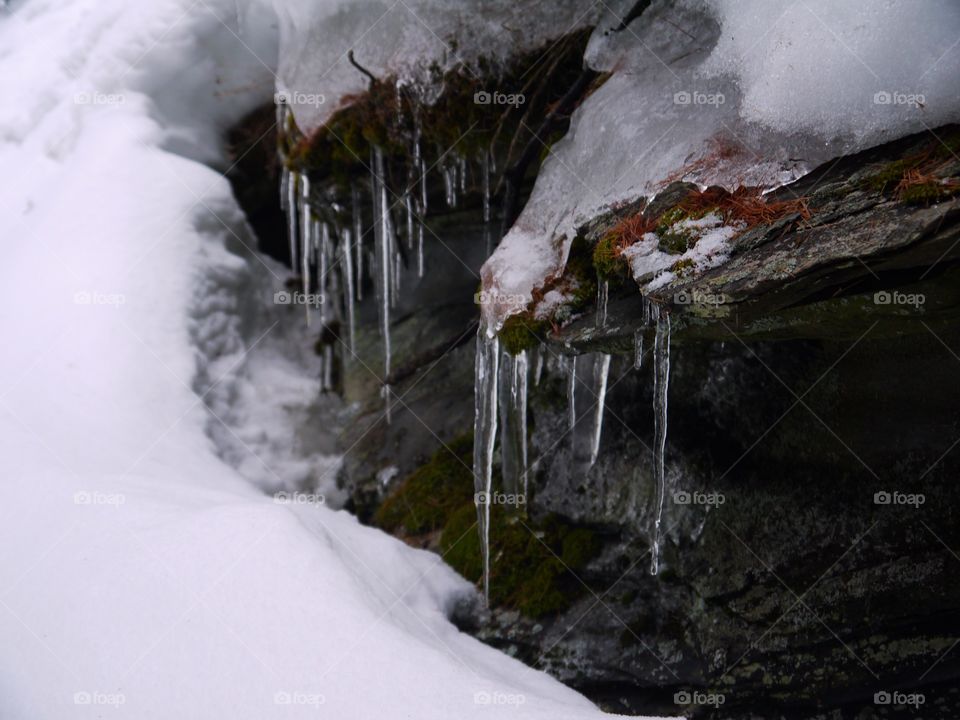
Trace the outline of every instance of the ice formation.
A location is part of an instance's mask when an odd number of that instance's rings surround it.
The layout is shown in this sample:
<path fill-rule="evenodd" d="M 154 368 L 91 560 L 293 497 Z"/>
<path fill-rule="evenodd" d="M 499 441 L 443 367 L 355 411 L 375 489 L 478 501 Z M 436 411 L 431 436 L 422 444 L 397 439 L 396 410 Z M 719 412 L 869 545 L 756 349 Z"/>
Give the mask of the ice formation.
<path fill-rule="evenodd" d="M 552 146 L 524 210 L 483 269 L 483 281 L 492 298 L 527 295 L 562 271 L 577 225 L 613 203 L 655 194 L 667 181 L 680 177 L 701 184 L 778 186 L 832 157 L 953 120 L 960 114 L 956 77 L 960 76 L 960 53 L 955 43 L 960 31 L 960 6 L 950 0 L 924 2 L 850 3 L 822 0 L 796 3 L 785 0 L 683 0 L 672 4 L 657 0 L 625 30 L 616 30 L 627 8 L 619 6 L 595 29 L 585 57 L 589 66 L 613 75 L 577 109 L 566 137 Z M 491 302 L 482 308 L 487 326 L 497 328 L 517 307 Z"/>

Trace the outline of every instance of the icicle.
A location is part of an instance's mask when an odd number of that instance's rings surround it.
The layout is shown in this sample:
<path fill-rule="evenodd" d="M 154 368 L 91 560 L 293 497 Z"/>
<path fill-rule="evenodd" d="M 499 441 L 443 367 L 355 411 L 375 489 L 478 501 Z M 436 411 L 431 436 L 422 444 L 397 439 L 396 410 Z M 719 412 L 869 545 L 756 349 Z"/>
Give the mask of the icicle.
<path fill-rule="evenodd" d="M 537 351 L 536 359 L 534 369 L 533 378 L 534 386 L 539 386 L 544 366 L 546 350 L 545 346 L 541 344 Z"/>
<path fill-rule="evenodd" d="M 420 212 L 421 218 L 425 218 L 428 207 L 428 195 L 427 172 L 426 161 L 421 158 L 420 163 L 420 167 L 421 203 L 421 210 Z"/>
<path fill-rule="evenodd" d="M 568 394 L 569 424 L 570 431 L 573 431 L 576 423 L 576 405 L 575 401 L 576 381 L 576 374 L 577 356 L 572 356 L 568 362 L 568 384 L 567 388 Z"/>
<path fill-rule="evenodd" d="M 490 177 L 490 154 L 489 149 L 485 149 L 482 158 L 482 181 L 483 203 L 483 222 L 488 224 L 491 220 L 491 200 Z"/>
<path fill-rule="evenodd" d="M 609 282 L 605 280 L 598 283 L 597 310 L 597 325 L 600 327 L 605 327 L 607 322 L 607 312 L 609 292 Z"/>
<path fill-rule="evenodd" d="M 605 397 L 608 381 L 611 358 L 610 354 L 602 354 L 594 368 L 594 387 L 596 391 L 596 401 L 594 422 L 592 428 L 590 466 L 594 465 L 599 455 L 599 447 L 601 438 L 603 417 L 605 402 Z"/>
<path fill-rule="evenodd" d="M 412 250 L 414 246 L 414 214 L 412 198 L 409 191 L 405 191 L 403 197 L 406 213 L 406 228 L 407 244 L 408 248 Z"/>
<path fill-rule="evenodd" d="M 363 233 L 363 226 L 362 209 L 360 203 L 360 197 L 358 188 L 354 187 L 351 188 L 351 200 L 353 224 L 353 230 L 356 246 L 356 282 L 355 284 L 357 301 L 362 301 L 363 297 L 363 270 L 364 266 Z"/>
<path fill-rule="evenodd" d="M 324 345 L 323 354 L 323 389 L 329 391 L 333 389 L 332 373 L 333 365 L 333 345 L 329 344 Z"/>
<path fill-rule="evenodd" d="M 634 369 L 641 369 L 643 360 L 644 348 L 644 333 L 642 329 L 637 329 L 634 334 Z"/>
<path fill-rule="evenodd" d="M 489 548 L 490 500 L 492 488 L 492 475 L 494 448 L 497 433 L 498 411 L 498 366 L 500 353 L 498 338 L 489 336 L 481 325 L 477 337 L 475 367 L 475 414 L 473 467 L 475 487 L 475 503 L 477 507 L 483 567 L 483 585 L 485 602 L 489 603 L 490 553 Z"/>
<path fill-rule="evenodd" d="M 599 353 L 592 353 L 576 357 L 576 372 L 575 385 L 571 388 L 572 402 L 571 420 L 575 425 L 571 434 L 571 453 L 575 475 L 584 476 L 595 463 L 598 456 L 611 356 Z"/>
<path fill-rule="evenodd" d="M 465 156 L 459 156 L 457 159 L 457 165 L 459 180 L 459 189 L 461 194 L 466 194 L 467 176 L 467 161 Z"/>
<path fill-rule="evenodd" d="M 423 221 L 422 219 L 418 226 L 417 262 L 418 272 L 418 277 L 423 278 L 425 270 L 424 247 L 424 228 Z"/>
<path fill-rule="evenodd" d="M 314 227 L 309 199 L 310 195 L 310 184 L 308 176 L 304 174 L 300 177 L 301 239 L 301 270 L 302 290 L 305 297 L 310 291 L 311 282 L 310 271 L 310 252 L 313 241 L 312 234 Z M 304 302 L 306 325 L 310 325 L 311 315 L 309 302 Z"/>
<path fill-rule="evenodd" d="M 658 311 L 654 348 L 654 404 L 655 434 L 653 466 L 654 480 L 656 487 L 656 511 L 650 573 L 656 575 L 658 572 L 661 539 L 660 535 L 664 501 L 666 492 L 665 463 L 664 457 L 667 437 L 668 403 L 668 391 L 670 368 L 670 319 L 667 313 L 661 318 Z"/>
<path fill-rule="evenodd" d="M 299 173 L 290 171 L 287 184 L 287 197 L 286 206 L 289 244 L 290 250 L 290 264 L 292 272 L 296 272 L 297 262 L 298 232 L 299 226 L 298 199 Z"/>
<path fill-rule="evenodd" d="M 500 367 L 499 390 L 500 419 L 501 425 L 500 432 L 503 488 L 505 493 L 516 495 L 522 493 L 526 496 L 527 473 L 527 417 L 528 357 L 525 351 L 514 356 L 505 351 L 501 353 Z"/>
<path fill-rule="evenodd" d="M 340 240 L 341 274 L 343 279 L 344 307 L 348 325 L 348 336 L 350 353 L 355 354 L 355 294 L 354 283 L 353 254 L 351 246 L 351 233 L 350 229 L 344 229 L 341 234 Z"/>
<path fill-rule="evenodd" d="M 443 169 L 445 189 L 446 201 L 448 208 L 455 208 L 457 205 L 457 165 L 455 163 L 448 163 Z"/>
<path fill-rule="evenodd" d="M 376 272 L 376 287 L 381 335 L 384 349 L 384 378 L 389 376 L 391 367 L 390 311 L 391 305 L 391 269 L 393 254 L 392 229 L 389 217 L 389 208 L 385 180 L 383 155 L 380 147 L 374 147 L 372 169 L 372 191 L 374 207 L 374 223 L 376 250 L 375 260 Z M 390 395 L 389 386 L 384 385 L 383 395 L 385 400 L 388 424 L 391 420 L 390 409 Z"/>

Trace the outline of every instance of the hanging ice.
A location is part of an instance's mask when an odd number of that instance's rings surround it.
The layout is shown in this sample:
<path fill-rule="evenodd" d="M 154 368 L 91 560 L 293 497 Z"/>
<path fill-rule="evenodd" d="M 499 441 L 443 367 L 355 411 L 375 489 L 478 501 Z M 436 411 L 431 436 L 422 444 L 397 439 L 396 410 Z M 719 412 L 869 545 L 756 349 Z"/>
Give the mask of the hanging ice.
<path fill-rule="evenodd" d="M 656 310 L 656 329 L 654 347 L 654 397 L 653 401 L 655 428 L 653 467 L 654 481 L 656 488 L 656 503 L 651 564 L 650 571 L 654 575 L 658 573 L 661 541 L 661 526 L 666 489 L 665 466 L 664 454 L 666 445 L 668 412 L 668 391 L 670 368 L 670 315 L 665 313 L 662 315 Z"/>
<path fill-rule="evenodd" d="M 607 322 L 607 311 L 609 292 L 609 282 L 605 280 L 598 283 L 597 312 L 597 325 L 600 327 L 605 327 Z"/>
<path fill-rule="evenodd" d="M 594 465 L 598 457 L 602 430 L 602 425 L 605 402 L 605 398 L 608 381 L 611 358 L 610 354 L 602 354 L 595 365 L 593 378 L 596 391 L 596 403 L 591 438 L 591 454 L 590 465 Z"/>
<path fill-rule="evenodd" d="M 634 334 L 634 369 L 641 369 L 643 360 L 644 348 L 644 333 L 642 329 L 637 329 Z"/>
<path fill-rule="evenodd" d="M 285 207 L 287 219 L 288 235 L 290 254 L 290 266 L 292 271 L 296 272 L 298 252 L 297 254 L 299 221 L 298 206 L 299 172 L 288 172 L 286 180 L 286 200 Z"/>
<path fill-rule="evenodd" d="M 363 222 L 359 191 L 355 186 L 351 188 L 351 211 L 353 222 L 353 234 L 355 239 L 356 275 L 356 282 L 355 284 L 357 301 L 362 301 L 363 297 L 363 272 L 364 264 L 363 260 L 364 256 L 363 243 Z"/>
<path fill-rule="evenodd" d="M 571 436 L 571 450 L 575 473 L 582 476 L 588 472 L 598 457 L 607 384 L 611 359 L 610 355 L 598 353 L 577 356 L 575 382 L 571 390 L 571 419 L 574 424 Z"/>
<path fill-rule="evenodd" d="M 569 428 L 572 432 L 577 421 L 576 411 L 575 394 L 577 382 L 576 374 L 577 368 L 577 357 L 572 355 L 567 362 L 568 380 L 567 388 L 569 420 Z"/>
<path fill-rule="evenodd" d="M 376 289 L 380 331 L 383 342 L 384 354 L 384 378 L 389 376 L 391 367 L 390 310 L 391 306 L 393 249 L 392 230 L 385 178 L 383 152 L 378 146 L 373 149 L 373 158 L 371 176 L 371 187 L 374 210 L 374 228 L 376 251 L 375 257 L 376 277 Z M 383 392 L 387 414 L 387 422 L 391 421 L 390 408 L 390 390 L 388 385 L 384 385 Z"/>
<path fill-rule="evenodd" d="M 348 327 L 348 337 L 350 353 L 355 354 L 355 291 L 354 286 L 353 251 L 351 245 L 351 232 L 348 228 L 341 232 L 340 243 L 341 273 L 343 279 L 343 296 L 344 306 Z"/>
<path fill-rule="evenodd" d="M 527 438 L 528 363 L 527 351 L 523 351 L 515 356 L 505 351 L 501 353 L 499 373 L 499 385 L 501 466 L 504 493 L 516 495 L 522 493 L 525 499 L 527 491 L 527 471 L 528 461 Z"/>
<path fill-rule="evenodd" d="M 301 223 L 300 228 L 301 248 L 300 252 L 302 289 L 305 296 L 310 293 L 311 278 L 310 273 L 311 251 L 313 240 L 312 232 L 314 228 L 311 206 L 309 201 L 310 193 L 310 184 L 308 176 L 305 174 L 300 177 L 300 205 Z M 311 318 L 309 301 L 304 303 L 306 322 L 309 327 Z"/>
<path fill-rule="evenodd" d="M 489 336 L 481 325 L 477 335 L 475 369 L 475 413 L 473 469 L 475 488 L 475 503 L 477 507 L 483 569 L 483 585 L 485 602 L 489 603 L 490 552 L 489 547 L 490 497 L 492 490 L 493 455 L 497 433 L 498 411 L 498 368 L 500 352 L 498 338 Z"/>

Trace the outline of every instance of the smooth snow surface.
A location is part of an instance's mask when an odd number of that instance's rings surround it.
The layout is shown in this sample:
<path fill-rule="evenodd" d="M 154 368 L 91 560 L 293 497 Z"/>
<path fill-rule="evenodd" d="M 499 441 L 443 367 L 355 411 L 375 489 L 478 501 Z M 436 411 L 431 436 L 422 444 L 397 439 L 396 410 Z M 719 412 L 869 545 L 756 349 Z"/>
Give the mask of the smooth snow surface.
<path fill-rule="evenodd" d="M 0 95 L 0 237 L 3 241 L 0 317 L 4 338 L 0 362 L 0 637 L 0 717 L 9 720 L 76 718 L 370 718 L 600 718 L 600 712 L 575 692 L 459 632 L 446 618 L 454 604 L 476 592 L 435 556 L 412 548 L 323 505 L 315 492 L 278 504 L 217 456 L 219 452 L 271 491 L 297 481 L 297 469 L 272 464 L 286 453 L 275 427 L 258 438 L 254 427 L 272 417 L 252 412 L 275 391 L 281 404 L 310 389 L 292 362 L 278 362 L 282 340 L 252 277 L 282 280 L 243 246 L 252 242 L 227 182 L 204 162 L 224 168 L 218 138 L 243 113 L 273 96 L 278 22 L 270 7 L 232 0 L 28 0 L 0 16 Z"/>
<path fill-rule="evenodd" d="M 608 5 L 609 15 L 595 30 L 585 56 L 590 67 L 613 75 L 577 109 L 566 137 L 553 145 L 525 209 L 484 268 L 483 278 L 489 297 L 525 296 L 562 270 L 578 224 L 619 201 L 652 195 L 672 180 L 683 179 L 702 184 L 779 186 L 824 161 L 891 139 L 960 119 L 960 43 L 960 3 L 950 0 L 866 2 L 862 0 L 657 0 L 623 30 L 622 19 L 634 2 L 626 0 Z M 494 329 L 519 307 L 491 302 L 483 307 L 485 322 Z"/>

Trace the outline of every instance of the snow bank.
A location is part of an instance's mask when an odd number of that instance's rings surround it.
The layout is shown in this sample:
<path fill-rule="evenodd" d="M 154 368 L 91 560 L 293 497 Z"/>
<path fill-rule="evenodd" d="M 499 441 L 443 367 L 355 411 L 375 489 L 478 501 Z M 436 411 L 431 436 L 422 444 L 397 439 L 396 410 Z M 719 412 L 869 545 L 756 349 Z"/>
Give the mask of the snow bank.
<path fill-rule="evenodd" d="M 790 181 L 818 163 L 896 137 L 960 119 L 960 97 L 955 79 L 960 75 L 960 5 L 953 1 L 864 3 L 853 0 L 708 0 L 657 1 L 625 29 L 617 30 L 632 2 L 623 2 L 597 27 L 587 51 L 587 62 L 594 68 L 614 75 L 578 108 L 566 138 L 552 147 L 526 208 L 482 271 L 489 297 L 529 295 L 533 289 L 562 270 L 577 224 L 616 202 L 653 194 L 670 180 L 682 178 L 702 184 L 774 186 Z M 494 329 L 516 308 L 492 303 L 483 307 L 486 324 Z"/>
<path fill-rule="evenodd" d="M 274 20 L 263 6 L 226 0 L 156 0 L 136 5 L 119 0 L 30 0 L 0 20 L 4 71 L 0 77 L 0 236 L 3 240 L 0 322 L 5 338 L 0 361 L 0 539 L 0 716 L 6 719 L 63 718 L 332 718 L 601 717 L 587 700 L 547 677 L 458 632 L 446 618 L 453 605 L 475 593 L 434 555 L 414 550 L 325 506 L 315 493 L 275 503 L 218 458 L 208 430 L 230 395 L 250 393 L 251 377 L 293 393 L 287 369 L 278 381 L 250 367 L 251 350 L 267 342 L 273 327 L 252 320 L 241 291 L 269 269 L 243 248 L 251 239 L 225 179 L 197 159 L 223 164 L 216 139 L 224 126 L 273 93 Z M 253 459 L 265 445 L 244 434 L 254 421 L 226 418 Z"/>

